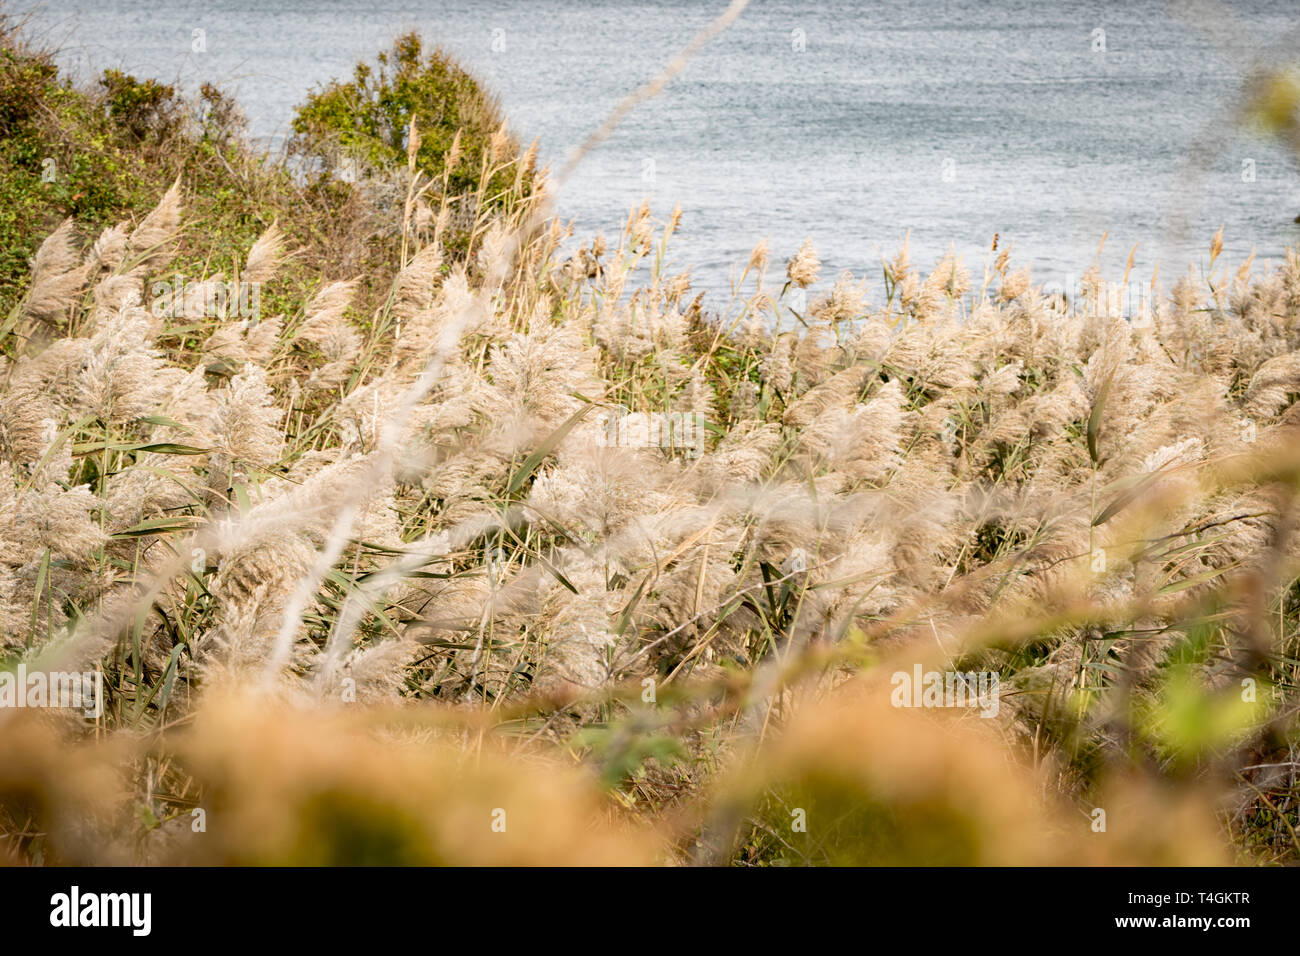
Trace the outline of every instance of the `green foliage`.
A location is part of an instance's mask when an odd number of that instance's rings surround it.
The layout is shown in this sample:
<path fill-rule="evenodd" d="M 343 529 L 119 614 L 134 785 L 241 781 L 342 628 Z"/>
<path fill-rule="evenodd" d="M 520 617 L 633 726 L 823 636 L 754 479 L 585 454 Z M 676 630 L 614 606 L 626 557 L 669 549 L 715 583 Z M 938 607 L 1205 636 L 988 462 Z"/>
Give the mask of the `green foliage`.
<path fill-rule="evenodd" d="M 982 863 L 982 845 L 989 839 L 974 820 L 940 798 L 892 802 L 863 789 L 858 780 L 828 772 L 818 772 L 792 785 L 776 788 L 766 795 L 737 854 L 736 862 L 753 866 L 890 866 L 915 865 L 917 860 L 933 866 L 970 866 Z M 802 831 L 791 825 L 800 817 L 815 824 Z"/>
<path fill-rule="evenodd" d="M 645 763 L 653 759 L 665 767 L 687 758 L 688 753 L 679 740 L 656 727 L 654 721 L 645 715 L 634 714 L 613 724 L 590 724 L 575 734 L 573 741 L 578 747 L 591 747 L 591 758 L 600 769 L 600 782 L 607 788 L 617 787 L 627 780 L 643 776 Z"/>
<path fill-rule="evenodd" d="M 109 116 L 117 127 L 139 140 L 164 136 L 178 124 L 181 105 L 174 88 L 151 79 L 143 81 L 114 69 L 108 69 L 99 82 L 107 92 L 107 108 Z"/>
<path fill-rule="evenodd" d="M 12 307 L 16 288 L 26 279 L 27 264 L 46 234 L 66 217 L 74 217 L 89 231 L 142 215 L 150 209 L 198 144 L 176 149 L 183 107 L 172 88 L 110 70 L 99 83 L 104 96 L 78 90 L 60 78 L 48 55 L 23 48 L 10 37 L 0 37 L 0 312 Z"/>
<path fill-rule="evenodd" d="M 301 185 L 282 162 L 252 153 L 245 144 L 242 116 L 232 100 L 209 84 L 192 100 L 181 97 L 171 86 L 108 69 L 93 88 L 79 89 L 60 76 L 49 54 L 29 48 L 0 22 L 0 316 L 9 313 L 26 281 L 30 262 L 40 244 L 65 218 L 74 217 L 84 241 L 91 241 L 98 231 L 123 221 L 140 222 L 179 174 L 184 182 L 187 230 L 203 242 L 184 240 L 173 270 L 191 278 L 222 271 L 233 276 L 251 242 L 276 218 L 300 254 L 282 271 L 283 291 L 271 290 L 262 307 L 280 310 L 306 281 L 317 282 L 323 269 L 331 267 L 367 277 L 360 304 L 391 281 L 392 241 L 369 220 L 369 209 L 353 187 L 334 181 Z"/>
<path fill-rule="evenodd" d="M 168 85 L 108 69 L 92 89 L 79 89 L 61 77 L 49 54 L 29 48 L 0 22 L 0 316 L 12 309 L 40 242 L 68 217 L 75 218 L 84 238 L 125 220 L 139 222 L 179 174 L 187 197 L 186 227 L 204 243 L 183 242 L 174 270 L 188 277 L 238 270 L 240 254 L 276 218 L 300 253 L 283 273 L 286 297 L 331 269 L 331 278 L 365 276 L 357 308 L 369 312 L 386 293 L 395 262 L 393 229 L 377 218 L 373 202 L 333 173 L 340 143 L 380 176 L 407 165 L 406 138 L 413 117 L 421 135 L 416 164 L 448 196 L 474 195 L 457 206 L 443 245 L 452 253 L 468 247 L 468 229 L 480 206 L 501 206 L 505 194 L 530 194 L 532 175 L 509 136 L 495 136 L 503 124 L 496 102 L 443 51 L 423 52 L 418 36 L 408 35 L 378 57 L 378 69 L 360 64 L 351 83 L 333 83 L 311 96 L 297 114 L 295 148 L 323 158 L 325 175 L 304 183 L 284 162 L 251 153 L 244 140 L 242 116 L 231 98 L 207 84 L 189 100 Z M 453 168 L 446 162 L 458 129 L 462 131 Z M 262 306 L 274 310 L 288 304 L 274 293 Z"/>
<path fill-rule="evenodd" d="M 110 120 L 97 111 L 92 101 L 64 84 L 47 56 L 0 43 L 0 308 L 6 311 L 12 304 L 15 287 L 26 278 L 27 264 L 43 237 L 67 215 L 96 227 L 107 225 L 127 209 L 148 207 L 158 193 L 148 184 L 147 158 L 119 151 Z"/>
<path fill-rule="evenodd" d="M 350 81 L 335 80 L 312 94 L 297 111 L 293 126 L 296 135 L 295 148 L 331 163 L 338 147 L 348 156 L 381 171 L 408 163 L 408 136 L 414 118 L 420 136 L 415 165 L 432 179 L 446 178 L 447 194 L 458 195 L 482 191 L 491 202 L 514 182 L 518 145 L 510 139 L 493 156 L 493 138 L 504 122 L 498 104 L 449 54 L 439 48 L 426 52 L 417 33 L 400 36 L 389 51 L 378 54 L 376 66 L 359 62 Z M 455 165 L 447 163 L 458 133 L 460 137 Z"/>
<path fill-rule="evenodd" d="M 57 75 L 57 70 L 46 57 L 25 55 L 14 49 L 6 47 L 0 49 L 0 134 L 7 140 L 16 135 L 30 123 L 39 106 L 44 92 Z"/>

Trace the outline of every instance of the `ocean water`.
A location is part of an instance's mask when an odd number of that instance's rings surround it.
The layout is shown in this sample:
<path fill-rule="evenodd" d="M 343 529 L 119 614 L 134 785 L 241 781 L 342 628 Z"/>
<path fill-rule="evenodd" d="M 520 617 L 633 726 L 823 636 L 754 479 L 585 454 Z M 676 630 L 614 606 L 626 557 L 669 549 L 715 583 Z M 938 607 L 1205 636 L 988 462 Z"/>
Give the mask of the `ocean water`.
<path fill-rule="evenodd" d="M 769 238 L 774 259 L 784 260 L 810 235 L 820 251 L 827 283 L 843 268 L 878 281 L 881 264 L 910 232 L 912 259 L 926 269 L 952 246 L 978 276 L 995 235 L 1041 281 L 1068 284 L 1099 257 L 1104 273 L 1118 279 L 1135 244 L 1135 278 L 1148 277 L 1158 263 L 1164 280 L 1206 260 L 1211 236 L 1222 225 L 1227 256 L 1277 258 L 1300 237 L 1300 174 L 1293 154 L 1232 124 L 1244 77 L 1255 63 L 1300 56 L 1295 3 L 1226 2 L 1206 16 L 1147 0 L 1058 4 L 1018 0 L 884 0 L 877 2 L 755 0 L 734 26 L 707 46 L 659 97 L 638 107 L 562 189 L 557 207 L 582 235 L 615 234 L 629 209 L 648 198 L 661 219 L 680 203 L 685 216 L 670 255 L 717 307 L 757 241 Z M 260 145 L 277 148 L 304 93 L 373 54 L 409 27 L 448 48 L 498 94 L 519 137 L 539 140 L 542 158 L 556 169 L 619 100 L 656 74 L 726 4 L 683 2 L 453 0 L 421 3 L 397 0 L 50 0 L 9 6 L 30 13 L 30 32 L 60 49 L 61 63 L 86 79 L 111 66 L 192 88 L 211 81 L 236 93 Z M 1189 161 L 1199 143 L 1208 161 Z"/>

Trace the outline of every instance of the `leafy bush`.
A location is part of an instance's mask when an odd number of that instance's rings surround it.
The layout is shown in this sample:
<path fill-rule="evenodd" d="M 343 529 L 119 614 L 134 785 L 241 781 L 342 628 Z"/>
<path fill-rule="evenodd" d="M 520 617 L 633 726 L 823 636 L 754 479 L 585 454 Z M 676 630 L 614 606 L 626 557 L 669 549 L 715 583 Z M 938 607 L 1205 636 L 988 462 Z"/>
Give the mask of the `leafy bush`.
<path fill-rule="evenodd" d="M 391 275 L 392 237 L 361 190 L 335 179 L 305 185 L 281 161 L 254 153 L 246 143 L 243 117 L 233 99 L 206 83 L 195 98 L 185 97 L 171 86 L 109 69 L 92 88 L 78 88 L 61 75 L 48 52 L 34 48 L 0 15 L 0 320 L 12 313 L 41 240 L 68 218 L 74 218 L 82 242 L 118 223 L 139 221 L 179 176 L 189 195 L 190 226 L 203 247 L 182 236 L 174 270 L 187 277 L 214 268 L 233 273 L 251 241 L 275 219 L 301 252 L 287 270 L 310 269 L 313 278 L 325 268 L 337 270 L 340 277 L 364 274 L 357 301 L 362 310 L 386 291 Z M 12 339 L 3 345 L 7 354 L 15 347 Z"/>
<path fill-rule="evenodd" d="M 179 123 L 181 104 L 174 88 L 151 79 L 141 81 L 118 70 L 108 69 L 99 82 L 107 92 L 107 108 L 109 115 L 117 126 L 139 140 L 144 140 L 152 136 L 163 137 L 173 131 Z"/>
<path fill-rule="evenodd" d="M 377 66 L 359 62 L 350 81 L 335 80 L 309 96 L 296 113 L 293 128 L 296 134 L 295 149 L 324 161 L 328 167 L 336 165 L 341 155 L 381 171 L 403 166 L 408 162 L 409 131 L 413 119 L 420 134 L 415 164 L 430 179 L 445 179 L 447 194 L 483 193 L 490 202 L 497 202 L 515 180 L 519 145 L 504 132 L 504 120 L 498 103 L 446 51 L 436 48 L 426 53 L 419 35 L 413 32 L 397 38 L 390 50 L 377 55 Z"/>

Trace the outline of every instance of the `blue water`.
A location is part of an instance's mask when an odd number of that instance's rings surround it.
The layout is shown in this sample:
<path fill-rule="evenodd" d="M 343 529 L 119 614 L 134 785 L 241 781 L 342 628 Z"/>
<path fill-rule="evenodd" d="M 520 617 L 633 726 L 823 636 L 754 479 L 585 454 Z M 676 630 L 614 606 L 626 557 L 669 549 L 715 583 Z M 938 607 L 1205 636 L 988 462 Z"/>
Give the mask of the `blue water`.
<path fill-rule="evenodd" d="M 928 267 L 952 244 L 978 276 L 995 233 L 1041 281 L 1068 281 L 1092 263 L 1104 233 L 1103 269 L 1117 277 L 1136 242 L 1138 277 L 1160 264 L 1163 279 L 1205 259 L 1211 235 L 1222 224 L 1228 258 L 1277 257 L 1299 237 L 1300 182 L 1295 157 L 1265 139 L 1234 131 L 1229 121 L 1251 58 L 1288 55 L 1298 61 L 1294 3 L 1225 3 L 1208 24 L 1155 2 L 1048 4 L 1023 0 L 852 3 L 755 0 L 737 24 L 707 47 L 658 99 L 640 106 L 562 190 L 558 210 L 584 234 L 615 233 L 628 209 L 648 197 L 661 218 L 678 202 L 686 212 L 672 256 L 716 302 L 757 241 L 766 237 L 781 260 L 812 235 L 822 255 L 826 279 L 847 268 L 872 278 L 909 230 L 914 261 Z M 61 47 L 61 62 L 85 78 L 112 66 L 193 88 L 206 80 L 236 92 L 260 144 L 277 147 L 304 92 L 370 56 L 401 31 L 413 27 L 451 50 L 501 97 L 513 129 L 526 141 L 539 138 L 542 157 L 557 168 L 618 100 L 658 72 L 726 4 L 462 0 L 422 3 L 387 0 L 51 0 L 35 8 L 30 31 Z M 1223 133 L 1206 176 L 1192 176 L 1185 165 L 1191 144 Z M 1184 238 L 1169 227 L 1179 209 L 1190 215 Z M 194 30 L 204 30 L 205 51 L 192 50 Z"/>

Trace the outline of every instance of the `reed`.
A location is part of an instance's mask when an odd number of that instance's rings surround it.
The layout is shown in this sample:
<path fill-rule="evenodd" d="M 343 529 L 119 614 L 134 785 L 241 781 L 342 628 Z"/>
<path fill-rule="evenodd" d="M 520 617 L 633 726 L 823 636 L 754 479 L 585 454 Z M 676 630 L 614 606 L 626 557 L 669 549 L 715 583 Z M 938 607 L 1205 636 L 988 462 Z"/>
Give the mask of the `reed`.
<path fill-rule="evenodd" d="M 633 209 L 615 239 L 578 237 L 551 211 L 545 174 L 514 178 L 513 194 L 478 206 L 461 251 L 442 247 L 438 195 L 410 161 L 378 304 L 359 309 L 356 297 L 376 276 L 301 278 L 301 249 L 275 221 L 251 245 L 207 249 L 278 314 L 213 308 L 227 275 L 203 270 L 160 298 L 182 238 L 192 263 L 196 244 L 179 181 L 148 214 L 92 233 L 70 219 L 44 239 L 4 329 L 0 384 L 0 645 L 10 671 L 102 674 L 100 713 L 0 706 L 0 831 L 12 862 L 1180 863 L 1297 861 L 1297 509 L 1300 475 L 1300 254 L 1276 264 L 1225 262 L 1220 243 L 1140 314 L 1123 314 L 1095 268 L 1074 300 L 1048 295 L 1004 254 L 984 264 L 980 285 L 954 255 L 922 275 L 903 248 L 873 276 L 845 275 L 816 295 L 820 265 L 812 240 L 790 253 L 783 279 L 766 243 L 757 245 L 726 305 L 708 309 L 669 256 L 671 236 L 691 220 Z M 897 706 L 895 674 L 986 674 L 981 706 Z M 497 182 L 519 157 L 487 152 L 478 179 Z"/>

